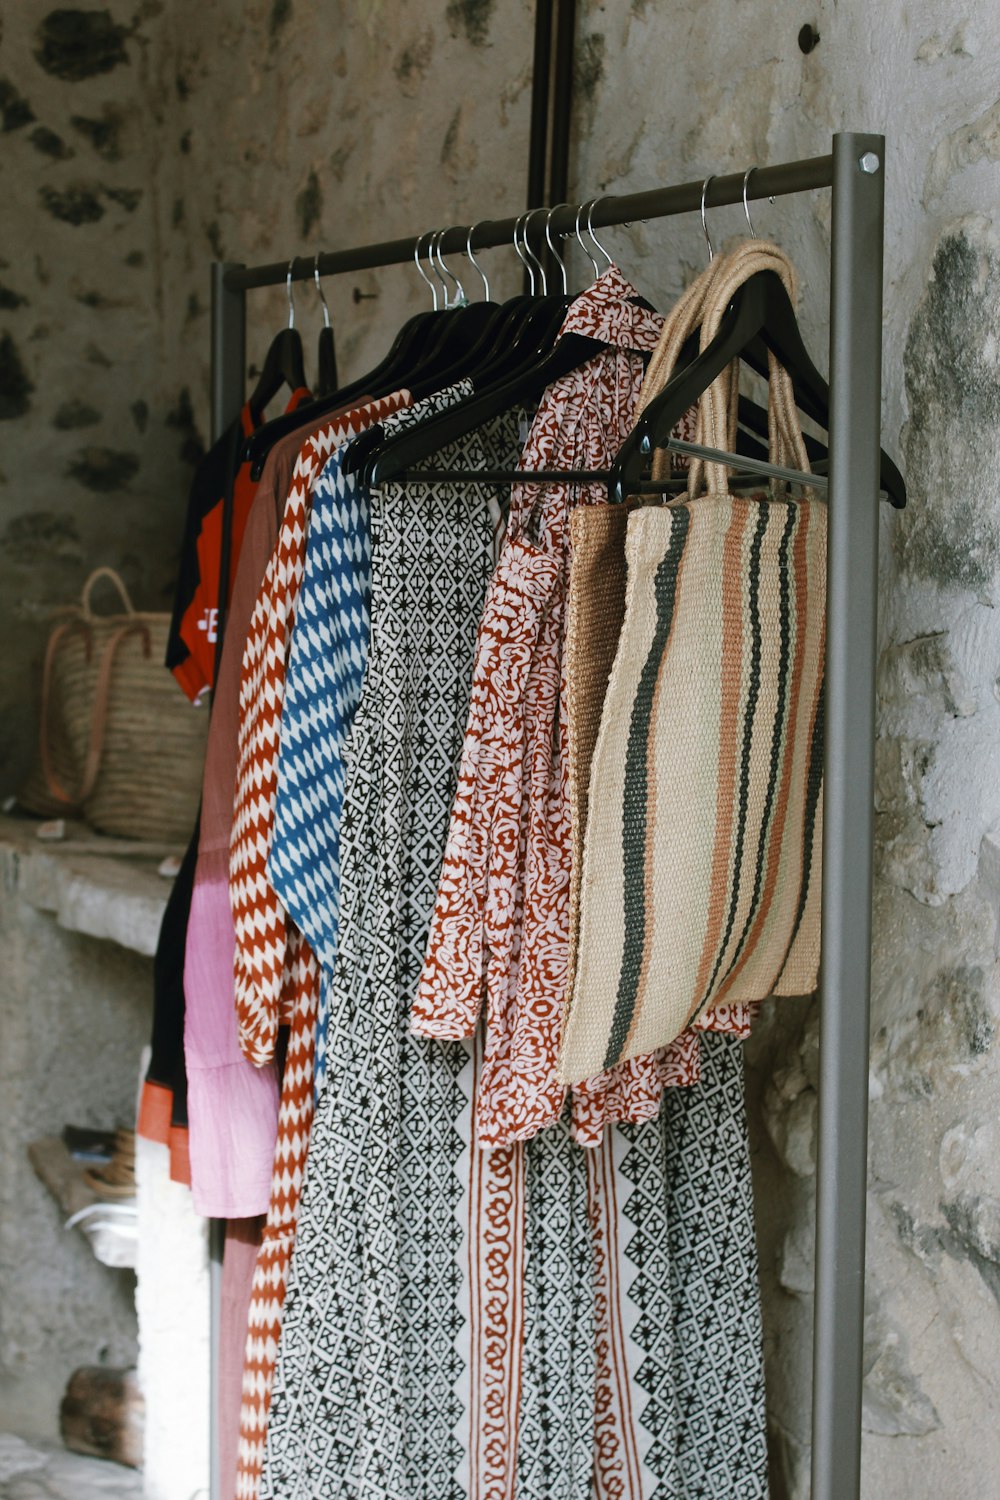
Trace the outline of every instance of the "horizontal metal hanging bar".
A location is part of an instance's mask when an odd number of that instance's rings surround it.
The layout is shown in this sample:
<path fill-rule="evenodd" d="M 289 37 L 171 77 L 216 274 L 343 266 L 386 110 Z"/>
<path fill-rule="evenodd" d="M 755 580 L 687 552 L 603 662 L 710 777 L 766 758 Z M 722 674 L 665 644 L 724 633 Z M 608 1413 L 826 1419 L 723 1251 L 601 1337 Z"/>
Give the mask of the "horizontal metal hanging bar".
<path fill-rule="evenodd" d="M 598 196 L 591 216 L 585 199 L 586 222 L 597 229 L 698 211 L 702 205 L 703 181 L 698 181 L 621 196 Z M 754 169 L 747 185 L 747 199 L 757 200 L 831 187 L 833 179 L 833 156 L 826 155 Z M 319 254 L 318 269 L 322 277 L 411 262 L 419 246 L 425 251 L 429 226 L 418 236 Z M 289 272 L 288 260 L 254 267 L 232 267 L 224 273 L 225 286 L 233 291 L 285 283 Z M 547 222 L 547 211 L 535 209 L 527 226 L 528 237 L 541 241 L 548 221 L 550 233 L 566 237 L 575 233 L 581 205 L 565 205 L 555 209 Z M 471 244 L 474 251 L 512 243 L 515 225 L 525 216 L 519 215 L 504 219 L 478 222 L 472 227 Z M 743 202 L 745 172 L 738 172 L 710 178 L 704 200 L 707 209 Z M 457 226 L 447 229 L 440 243 L 441 254 L 463 254 L 469 242 L 470 226 Z M 312 279 L 318 263 L 315 254 L 291 259 L 291 280 Z"/>
<path fill-rule="evenodd" d="M 403 485 L 414 483 L 469 483 L 510 485 L 515 484 L 607 484 L 611 476 L 610 471 L 557 471 L 472 470 L 433 468 L 420 468 L 401 472 L 385 483 Z M 741 478 L 766 476 L 825 491 L 829 484 L 824 476 L 801 475 L 796 471 L 766 467 L 750 459 L 741 459 L 738 469 L 731 476 L 733 482 L 739 482 Z M 659 493 L 678 486 L 686 489 L 687 479 L 683 475 L 661 480 L 642 480 L 629 487 L 631 493 Z"/>
<path fill-rule="evenodd" d="M 770 463 L 766 460 L 743 455 L 734 455 L 725 451 L 692 443 L 672 437 L 666 445 L 669 451 L 736 468 L 741 472 L 799 484 L 823 490 L 828 489 L 828 478 L 824 475 L 810 473 Z"/>
<path fill-rule="evenodd" d="M 386 484 L 431 483 L 453 482 L 458 483 L 510 484 L 517 483 L 535 484 L 552 483 L 583 484 L 606 484 L 611 474 L 606 470 L 559 470 L 521 471 L 510 469 L 455 469 L 422 467 L 395 474 Z"/>
<path fill-rule="evenodd" d="M 395 475 L 391 483 L 426 482 L 539 483 L 606 484 L 611 477 L 610 470 L 471 470 L 431 468 L 420 468 Z M 767 477 L 826 491 L 829 485 L 826 474 L 805 472 L 770 463 L 766 460 L 671 438 L 665 446 L 668 450 L 682 455 L 724 464 L 734 470 L 734 478 L 743 475 Z M 638 492 L 657 492 L 677 483 L 676 478 L 662 481 L 640 481 L 636 487 Z"/>

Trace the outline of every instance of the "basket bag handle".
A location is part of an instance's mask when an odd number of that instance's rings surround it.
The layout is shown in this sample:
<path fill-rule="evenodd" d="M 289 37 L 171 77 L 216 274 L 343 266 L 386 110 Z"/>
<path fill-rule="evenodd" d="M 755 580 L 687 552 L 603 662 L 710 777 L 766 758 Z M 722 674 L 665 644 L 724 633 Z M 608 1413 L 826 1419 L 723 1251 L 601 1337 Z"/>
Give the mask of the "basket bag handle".
<path fill-rule="evenodd" d="M 83 619 L 89 621 L 97 617 L 92 609 L 91 598 L 95 586 L 103 578 L 108 579 L 116 590 L 124 607 L 125 614 L 132 616 L 136 613 L 127 589 L 120 575 L 110 566 L 100 566 L 91 573 L 84 584 L 81 594 L 80 612 Z"/>
<path fill-rule="evenodd" d="M 95 570 L 84 584 L 80 604 L 72 619 L 64 621 L 51 632 L 45 654 L 41 695 L 40 734 L 40 758 L 47 787 L 53 798 L 69 810 L 81 807 L 92 793 L 100 771 L 109 712 L 112 675 L 116 654 L 123 641 L 132 634 L 139 634 L 142 639 L 144 656 L 149 659 L 152 648 L 149 629 L 136 615 L 123 581 L 112 568 L 102 567 Z M 91 608 L 91 594 L 94 586 L 102 576 L 108 577 L 114 584 L 131 619 L 117 628 L 108 639 L 101 657 L 90 721 L 87 751 L 79 786 L 74 794 L 63 787 L 55 771 L 50 745 L 49 730 L 52 669 L 59 644 L 72 632 L 83 633 L 87 662 L 93 658 L 93 633 L 91 627 L 96 617 Z"/>

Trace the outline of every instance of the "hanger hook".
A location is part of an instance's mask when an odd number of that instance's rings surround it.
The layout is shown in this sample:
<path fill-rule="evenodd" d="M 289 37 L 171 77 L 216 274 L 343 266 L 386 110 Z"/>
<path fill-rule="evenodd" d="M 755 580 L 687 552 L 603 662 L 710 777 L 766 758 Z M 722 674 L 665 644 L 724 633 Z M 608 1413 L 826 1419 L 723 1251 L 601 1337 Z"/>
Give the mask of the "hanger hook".
<path fill-rule="evenodd" d="M 702 227 L 708 249 L 710 265 L 714 259 L 715 252 L 707 224 L 706 205 L 706 198 L 709 185 L 714 179 L 714 174 L 707 176 L 704 181 L 702 189 L 700 211 Z"/>
<path fill-rule="evenodd" d="M 442 289 L 442 302 L 443 310 L 448 310 L 452 306 L 450 288 L 446 279 L 447 269 L 438 254 L 440 243 L 445 232 L 443 228 L 432 233 L 429 244 L 428 262 Z"/>
<path fill-rule="evenodd" d="M 742 195 L 744 211 L 751 239 L 757 239 L 758 237 L 752 223 L 748 205 L 748 186 L 751 175 L 759 169 L 755 164 L 747 169 L 743 179 L 743 191 Z M 775 200 L 773 195 L 770 195 L 768 201 L 773 205 Z"/>
<path fill-rule="evenodd" d="M 530 219 L 538 212 L 547 213 L 545 207 L 530 209 L 525 216 L 525 227 L 523 233 L 523 241 L 526 252 L 534 262 L 538 270 L 542 296 L 548 295 L 547 276 L 543 264 L 532 248 L 528 236 L 528 231 L 530 227 Z"/>
<path fill-rule="evenodd" d="M 551 221 L 554 214 L 559 208 L 567 208 L 571 205 L 563 203 L 552 207 L 548 210 L 545 226 L 545 237 L 549 248 L 560 270 L 564 295 L 568 295 L 568 278 L 565 260 L 561 257 L 552 241 L 551 232 Z"/>
<path fill-rule="evenodd" d="M 474 231 L 477 225 L 473 225 L 469 228 L 466 246 L 466 254 L 483 282 L 484 288 L 484 301 L 490 301 L 490 285 L 486 274 L 472 252 L 472 239 Z"/>
<path fill-rule="evenodd" d="M 441 247 L 443 239 L 448 231 L 447 228 L 441 230 L 436 237 L 435 250 L 438 263 L 441 269 L 455 284 L 458 294 L 454 299 L 449 301 L 448 306 L 457 306 L 468 302 L 463 285 L 457 275 L 448 268 L 443 258 Z"/>
<path fill-rule="evenodd" d="M 527 216 L 523 215 L 518 217 L 515 223 L 513 237 L 514 248 L 522 265 L 528 272 L 531 296 L 535 296 L 536 282 L 534 269 L 522 247 L 521 243 L 518 237 L 519 231 Z"/>
<path fill-rule="evenodd" d="M 581 233 L 581 219 L 586 205 L 582 203 L 578 206 L 575 224 L 575 235 L 581 250 L 590 261 L 593 269 L 593 275 L 595 282 L 600 274 L 598 262 L 592 253 L 587 248 Z"/>
<path fill-rule="evenodd" d="M 314 277 L 316 289 L 321 301 L 323 310 L 324 324 L 326 328 L 331 328 L 331 320 L 330 313 L 326 297 L 321 282 L 319 267 L 320 254 L 318 251 L 315 256 L 314 267 Z"/>
<path fill-rule="evenodd" d="M 602 197 L 591 201 L 588 207 L 586 228 L 588 236 L 598 250 L 604 257 L 607 263 L 606 270 L 614 264 L 612 258 L 601 243 L 593 230 L 592 221 L 594 210 L 598 203 L 604 201 Z"/>
<path fill-rule="evenodd" d="M 293 293 L 292 288 L 292 281 L 294 262 L 294 257 L 289 263 L 286 278 L 286 292 L 288 303 L 288 328 L 292 330 L 295 326 L 295 310 Z"/>
<path fill-rule="evenodd" d="M 748 203 L 748 188 L 749 180 L 756 167 L 752 165 L 748 168 L 744 174 L 742 196 L 744 211 L 748 229 L 751 239 L 756 239 L 757 236 L 752 223 Z"/>
<path fill-rule="evenodd" d="M 433 234 L 433 230 L 419 234 L 415 242 L 414 255 L 414 262 L 418 273 L 431 290 L 434 310 L 438 311 L 438 292 L 434 283 L 421 267 L 420 262 L 420 248 L 423 240 L 429 234 Z"/>
<path fill-rule="evenodd" d="M 434 277 L 441 291 L 442 305 L 442 310 L 447 309 L 449 305 L 449 289 L 435 259 L 435 250 L 436 240 L 440 231 L 431 231 L 429 234 L 427 256 L 429 270 Z"/>

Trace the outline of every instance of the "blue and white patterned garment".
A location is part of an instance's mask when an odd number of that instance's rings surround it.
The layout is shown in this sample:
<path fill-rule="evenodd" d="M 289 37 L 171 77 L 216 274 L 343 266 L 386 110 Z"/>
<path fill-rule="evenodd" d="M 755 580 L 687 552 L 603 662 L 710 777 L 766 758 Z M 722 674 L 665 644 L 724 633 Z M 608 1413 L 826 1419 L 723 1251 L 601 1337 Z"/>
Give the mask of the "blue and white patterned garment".
<path fill-rule="evenodd" d="M 357 474 L 343 471 L 349 443 L 332 452 L 314 489 L 303 577 L 291 643 L 282 710 L 275 818 L 267 872 L 275 891 L 316 954 L 322 973 L 316 1037 L 315 1086 L 317 1098 L 326 1078 L 329 973 L 337 955 L 340 896 L 340 836 L 344 797 L 343 751 L 362 692 L 370 631 L 371 583 L 371 541 L 368 493 Z M 471 394 L 471 382 L 462 382 L 384 420 L 386 434 L 414 425 Z"/>

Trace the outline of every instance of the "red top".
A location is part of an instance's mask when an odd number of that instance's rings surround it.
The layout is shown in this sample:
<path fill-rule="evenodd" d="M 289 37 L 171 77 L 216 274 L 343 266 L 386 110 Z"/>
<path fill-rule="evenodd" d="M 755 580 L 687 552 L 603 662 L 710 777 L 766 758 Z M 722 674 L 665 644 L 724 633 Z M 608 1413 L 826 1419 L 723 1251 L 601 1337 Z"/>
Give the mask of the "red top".
<path fill-rule="evenodd" d="M 192 703 L 214 684 L 214 678 L 219 608 L 219 584 L 222 556 L 224 499 L 220 497 L 202 519 L 196 546 L 199 580 L 192 598 L 182 618 L 179 634 L 191 655 L 172 668 L 174 676 Z M 252 475 L 250 462 L 242 461 L 234 479 L 230 552 L 226 606 L 228 607 L 246 525 L 258 482 Z M 249 437 L 256 428 L 250 406 L 247 402 L 240 413 L 243 438 Z M 285 410 L 291 412 L 312 395 L 306 387 L 299 387 L 293 391 Z"/>

